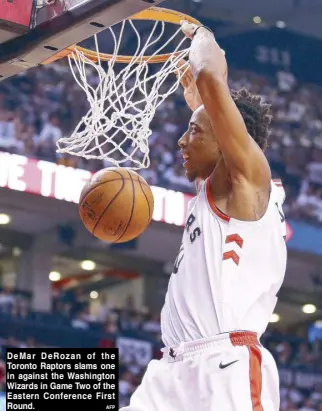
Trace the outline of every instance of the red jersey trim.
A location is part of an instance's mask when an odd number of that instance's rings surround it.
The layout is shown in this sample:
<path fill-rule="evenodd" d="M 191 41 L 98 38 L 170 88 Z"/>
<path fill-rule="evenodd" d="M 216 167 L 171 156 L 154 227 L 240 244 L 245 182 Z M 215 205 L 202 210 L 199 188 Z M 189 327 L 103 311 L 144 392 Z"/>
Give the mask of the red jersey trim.
<path fill-rule="evenodd" d="M 211 193 L 211 185 L 210 178 L 208 178 L 206 182 L 206 195 L 208 203 L 211 209 L 218 217 L 227 222 L 231 221 L 230 220 L 230 217 L 221 212 L 216 206 L 213 200 Z"/>

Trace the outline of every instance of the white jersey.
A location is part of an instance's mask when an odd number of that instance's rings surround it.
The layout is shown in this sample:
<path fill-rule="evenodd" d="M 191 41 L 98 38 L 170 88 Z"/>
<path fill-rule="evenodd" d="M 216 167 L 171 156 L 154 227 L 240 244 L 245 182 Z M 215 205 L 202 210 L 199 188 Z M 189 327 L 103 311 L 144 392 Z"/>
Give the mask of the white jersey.
<path fill-rule="evenodd" d="M 192 199 L 189 205 L 189 212 L 179 253 L 175 262 L 161 316 L 162 340 L 167 347 L 185 342 L 213 336 L 225 332 L 240 330 L 255 331 L 260 337 L 266 328 L 277 301 L 276 295 L 281 287 L 285 275 L 287 255 L 285 238 L 286 234 L 286 225 L 282 207 L 285 195 L 280 179 L 272 181 L 270 198 L 266 214 L 258 221 L 240 221 L 222 214 L 213 203 L 210 191 L 210 178 L 203 183 L 197 196 Z"/>

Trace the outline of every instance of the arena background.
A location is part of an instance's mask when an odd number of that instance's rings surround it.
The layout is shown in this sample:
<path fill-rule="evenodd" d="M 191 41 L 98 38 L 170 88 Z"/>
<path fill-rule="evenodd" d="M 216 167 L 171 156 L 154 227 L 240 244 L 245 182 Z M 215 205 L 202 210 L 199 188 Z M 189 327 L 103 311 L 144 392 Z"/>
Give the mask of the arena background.
<path fill-rule="evenodd" d="M 1 377 L 2 394 L 0 407 L 4 407 L 5 378 L 4 347 L 119 347 L 121 356 L 120 391 L 120 406 L 127 404 L 150 359 L 161 355 L 159 316 L 175 256 L 179 247 L 189 199 L 194 192 L 192 186 L 186 181 L 176 146 L 177 140 L 185 129 L 190 115 L 180 89 L 161 106 L 154 120 L 151 141 L 151 168 L 140 173 L 153 187 L 155 206 L 153 221 L 148 229 L 140 238 L 122 245 L 107 244 L 93 238 L 79 222 L 77 206 L 80 191 L 93 172 L 109 165 L 98 161 L 90 161 L 55 154 L 55 140 L 68 134 L 87 108 L 86 98 L 71 77 L 67 63 L 63 61 L 44 67 L 38 67 L 0 83 L 0 286 L 0 334 L 2 350 Z M 246 87 L 273 105 L 274 117 L 270 147 L 267 152 L 274 176 L 283 180 L 287 196 L 284 209 L 288 225 L 288 247 L 289 257 L 286 279 L 280 292 L 278 305 L 262 341 L 273 353 L 281 373 L 281 411 L 322 411 L 322 298 L 322 59 L 321 28 L 322 4 L 317 1 L 272 1 L 264 5 L 254 1 L 188 1 L 163 3 L 164 7 L 177 8 L 201 20 L 215 31 L 221 46 L 225 49 L 230 69 L 229 80 L 232 88 Z M 90 81 L 96 82 L 95 73 L 89 73 Z"/>

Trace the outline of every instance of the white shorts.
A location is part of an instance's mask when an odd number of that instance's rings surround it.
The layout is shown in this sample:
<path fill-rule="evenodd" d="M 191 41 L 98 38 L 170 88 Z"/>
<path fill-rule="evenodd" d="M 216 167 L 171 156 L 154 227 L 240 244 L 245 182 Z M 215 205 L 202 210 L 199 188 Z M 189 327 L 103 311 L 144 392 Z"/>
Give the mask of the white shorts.
<path fill-rule="evenodd" d="M 161 360 L 151 360 L 141 384 L 131 397 L 130 405 L 121 411 L 279 411 L 279 379 L 276 364 L 271 354 L 264 348 L 260 344 L 255 333 L 247 332 L 224 333 L 211 338 L 181 344 L 177 347 L 163 349 L 164 355 Z"/>

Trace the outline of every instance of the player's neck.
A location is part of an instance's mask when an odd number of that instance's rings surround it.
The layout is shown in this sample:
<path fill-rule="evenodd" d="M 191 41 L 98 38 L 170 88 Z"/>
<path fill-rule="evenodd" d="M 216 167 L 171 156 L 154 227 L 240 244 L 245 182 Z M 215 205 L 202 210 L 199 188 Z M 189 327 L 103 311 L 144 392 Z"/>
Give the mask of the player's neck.
<path fill-rule="evenodd" d="M 206 172 L 208 171 L 206 171 L 204 176 L 199 177 L 195 179 L 195 185 L 197 193 L 200 191 L 203 182 L 207 180 L 209 178 L 211 178 L 214 183 L 219 187 L 225 186 L 224 187 L 226 188 L 230 186 L 230 180 L 228 171 L 222 157 L 221 157 L 213 170 Z"/>
<path fill-rule="evenodd" d="M 230 197 L 232 188 L 230 175 L 223 160 L 222 160 L 214 170 L 210 177 L 211 181 L 211 191 L 214 201 L 218 201 L 218 199 L 222 199 L 226 198 L 227 199 Z"/>
<path fill-rule="evenodd" d="M 195 182 L 195 186 L 197 194 L 198 194 L 201 189 L 202 185 L 202 184 L 205 180 L 201 178 L 196 178 Z"/>

